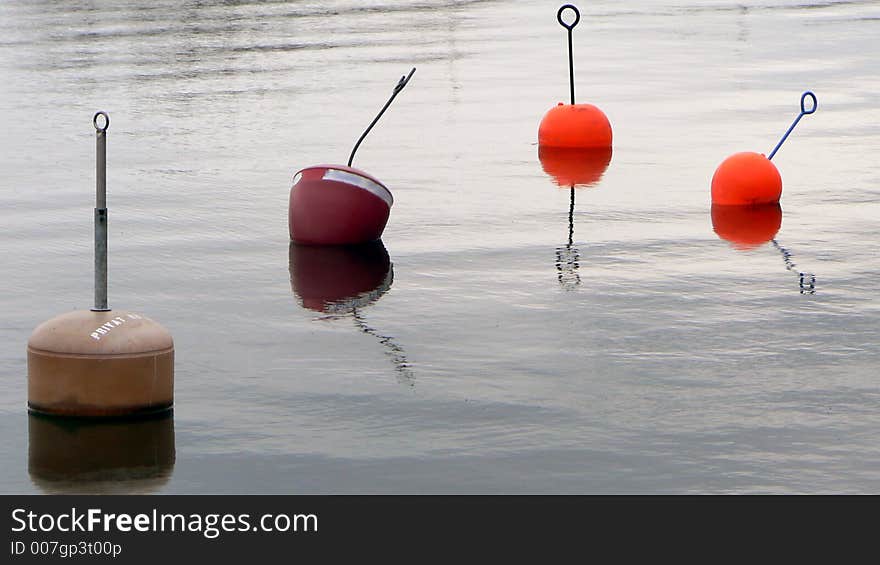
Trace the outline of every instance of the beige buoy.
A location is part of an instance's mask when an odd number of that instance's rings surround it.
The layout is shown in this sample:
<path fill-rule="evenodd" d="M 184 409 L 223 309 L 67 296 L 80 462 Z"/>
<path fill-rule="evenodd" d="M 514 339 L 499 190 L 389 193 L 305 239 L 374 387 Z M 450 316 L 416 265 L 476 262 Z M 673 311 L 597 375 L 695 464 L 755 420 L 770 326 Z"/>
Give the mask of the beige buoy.
<path fill-rule="evenodd" d="M 171 335 L 160 324 L 138 313 L 110 309 L 107 305 L 107 219 L 106 196 L 106 133 L 110 118 L 103 112 L 98 112 L 93 119 L 97 134 L 97 199 L 95 211 L 95 306 L 92 310 L 70 312 L 48 320 L 35 329 L 28 342 L 28 406 L 30 411 L 48 415 L 94 417 L 146 415 L 169 410 L 173 404 L 174 349 Z M 101 115 L 105 120 L 104 126 L 98 126 Z"/>
<path fill-rule="evenodd" d="M 173 416 L 170 411 L 152 418 L 128 419 L 108 421 L 89 419 L 53 418 L 30 414 L 28 424 L 28 472 L 34 485 L 48 494 L 113 493 L 148 493 L 160 490 L 170 479 L 175 465 L 175 441 Z"/>

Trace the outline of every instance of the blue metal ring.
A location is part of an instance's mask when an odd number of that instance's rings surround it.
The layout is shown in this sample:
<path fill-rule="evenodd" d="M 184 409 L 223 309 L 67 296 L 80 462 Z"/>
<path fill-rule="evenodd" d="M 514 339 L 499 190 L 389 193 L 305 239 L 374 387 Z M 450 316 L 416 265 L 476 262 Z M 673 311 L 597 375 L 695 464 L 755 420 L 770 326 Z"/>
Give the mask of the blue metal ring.
<path fill-rule="evenodd" d="M 802 94 L 800 104 L 802 114 L 811 114 L 815 112 L 817 108 L 817 98 L 811 91 L 807 91 Z M 812 98 L 812 109 L 807 110 L 805 106 L 805 101 L 807 97 Z"/>

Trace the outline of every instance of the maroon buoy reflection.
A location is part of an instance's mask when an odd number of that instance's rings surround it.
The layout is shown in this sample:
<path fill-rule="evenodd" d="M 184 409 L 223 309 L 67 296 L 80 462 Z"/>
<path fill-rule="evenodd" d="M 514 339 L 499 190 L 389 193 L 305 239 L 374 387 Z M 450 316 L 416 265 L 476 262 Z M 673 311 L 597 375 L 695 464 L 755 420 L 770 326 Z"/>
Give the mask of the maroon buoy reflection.
<path fill-rule="evenodd" d="M 350 316 L 358 330 L 376 339 L 382 346 L 394 366 L 400 382 L 409 386 L 414 384 L 413 372 L 403 349 L 392 336 L 382 333 L 371 326 L 366 320 L 362 310 L 382 297 L 390 288 L 393 282 L 393 264 L 383 243 L 379 241 L 353 246 L 310 246 L 291 243 L 289 247 L 289 266 L 291 285 L 294 294 L 303 308 L 328 315 L 322 319 L 332 320 Z"/>
<path fill-rule="evenodd" d="M 393 267 L 384 244 L 380 240 L 364 244 L 349 246 L 314 246 L 291 243 L 289 247 L 289 267 L 292 290 L 303 307 L 317 312 L 338 314 L 351 312 L 375 301 L 389 289 L 393 281 Z"/>

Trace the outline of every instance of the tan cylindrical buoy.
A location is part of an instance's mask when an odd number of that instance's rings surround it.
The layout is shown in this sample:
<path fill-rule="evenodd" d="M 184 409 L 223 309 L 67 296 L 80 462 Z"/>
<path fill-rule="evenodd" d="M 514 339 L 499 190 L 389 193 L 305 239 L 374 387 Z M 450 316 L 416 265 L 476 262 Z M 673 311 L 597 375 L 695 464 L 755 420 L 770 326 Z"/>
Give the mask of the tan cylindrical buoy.
<path fill-rule="evenodd" d="M 28 406 L 30 411 L 46 415 L 86 417 L 135 416 L 157 413 L 170 409 L 173 403 L 174 350 L 171 335 L 161 325 L 145 316 L 132 312 L 111 310 L 107 303 L 107 226 L 106 187 L 106 134 L 110 118 L 103 112 L 98 112 L 92 120 L 97 131 L 97 193 L 95 215 L 95 307 L 87 311 L 74 311 L 56 317 L 38 326 L 28 340 Z M 103 127 L 99 122 L 100 116 L 105 119 Z"/>
<path fill-rule="evenodd" d="M 46 321 L 35 329 L 28 343 L 28 406 L 31 411 L 46 414 L 81 416 L 112 416 L 145 414 L 170 409 L 173 404 L 173 377 L 174 357 L 173 340 L 167 330 L 153 320 L 139 314 L 123 311 L 74 311 Z"/>
<path fill-rule="evenodd" d="M 68 419 L 50 418 L 33 414 L 29 415 L 28 471 L 34 485 L 48 494 L 79 494 L 148 493 L 157 491 L 165 485 L 172 475 L 175 462 L 175 441 L 173 416 L 170 411 L 156 417 L 131 420 L 98 421 L 90 419 Z"/>

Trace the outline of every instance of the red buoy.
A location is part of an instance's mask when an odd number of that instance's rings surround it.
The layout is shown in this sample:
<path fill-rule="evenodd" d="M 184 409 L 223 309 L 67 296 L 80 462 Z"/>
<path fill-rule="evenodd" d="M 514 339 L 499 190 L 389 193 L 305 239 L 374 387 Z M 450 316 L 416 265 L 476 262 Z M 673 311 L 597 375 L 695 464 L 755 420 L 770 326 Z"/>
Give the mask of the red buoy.
<path fill-rule="evenodd" d="M 711 205 L 711 218 L 713 229 L 720 238 L 729 242 L 736 248 L 742 250 L 749 250 L 760 246 L 774 239 L 781 226 L 782 216 L 782 210 L 778 203 L 751 206 L 737 206 Z"/>
<path fill-rule="evenodd" d="M 318 165 L 301 169 L 294 177 L 289 200 L 289 237 L 294 243 L 317 245 L 354 245 L 378 240 L 381 236 L 388 219 L 393 200 L 390 190 L 373 176 L 351 166 L 354 155 L 362 141 L 415 72 L 414 67 L 408 75 L 401 77 L 388 101 L 357 141 L 350 155 L 347 165 Z"/>
<path fill-rule="evenodd" d="M 772 162 L 762 154 L 751 152 L 741 152 L 730 156 L 721 163 L 714 173 L 711 183 L 711 198 L 713 204 L 724 205 L 753 205 L 778 203 L 782 192 L 782 181 L 780 173 Z"/>
<path fill-rule="evenodd" d="M 318 165 L 303 169 L 296 174 L 290 193 L 289 220 L 289 234 L 292 241 L 300 244 L 345 245 L 374 241 L 380 238 L 388 219 L 393 201 L 392 193 L 373 176 L 354 168 L 341 165 Z"/>
<path fill-rule="evenodd" d="M 596 148 L 591 149 L 539 146 L 538 156 L 544 172 L 550 176 L 558 186 L 567 188 L 592 186 L 601 180 L 610 163 L 612 155 L 612 147 Z"/>

